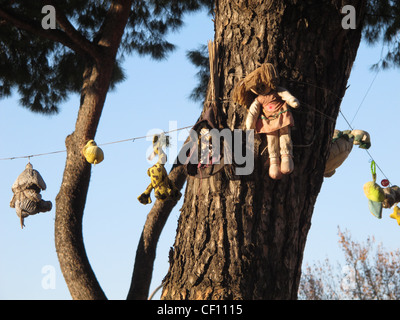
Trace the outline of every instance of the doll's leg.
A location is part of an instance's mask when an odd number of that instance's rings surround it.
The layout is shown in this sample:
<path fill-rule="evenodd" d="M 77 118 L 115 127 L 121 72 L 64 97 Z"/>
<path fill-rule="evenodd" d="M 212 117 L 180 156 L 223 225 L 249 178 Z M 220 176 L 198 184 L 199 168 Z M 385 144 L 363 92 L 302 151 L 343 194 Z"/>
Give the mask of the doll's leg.
<path fill-rule="evenodd" d="M 282 174 L 288 174 L 292 172 L 294 168 L 294 165 L 292 157 L 293 151 L 292 153 L 293 147 L 291 137 L 291 132 L 289 127 L 285 127 L 279 130 L 279 132 L 280 156 L 281 154 L 281 166 L 280 171 L 281 169 Z"/>
<path fill-rule="evenodd" d="M 270 160 L 269 175 L 272 179 L 280 179 L 281 177 L 280 164 L 279 143 L 279 131 L 275 131 L 267 134 L 268 149 L 269 155 Z"/>

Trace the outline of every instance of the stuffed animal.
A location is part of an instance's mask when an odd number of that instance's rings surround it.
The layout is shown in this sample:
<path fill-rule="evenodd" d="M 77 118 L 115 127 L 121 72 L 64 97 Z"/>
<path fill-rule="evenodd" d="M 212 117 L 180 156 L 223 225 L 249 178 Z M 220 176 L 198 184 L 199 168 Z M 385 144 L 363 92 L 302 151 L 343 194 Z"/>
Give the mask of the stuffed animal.
<path fill-rule="evenodd" d="M 352 150 L 353 145 L 359 145 L 359 148 L 366 149 L 370 149 L 371 143 L 370 136 L 368 132 L 361 130 L 347 130 L 343 131 L 335 130 L 334 133 L 330 150 L 330 153 L 325 166 L 324 177 L 330 177 L 334 175 L 337 169 L 347 158 Z"/>
<path fill-rule="evenodd" d="M 97 146 L 97 145 L 94 140 L 89 140 L 82 150 L 82 153 L 87 161 L 92 164 L 96 165 L 104 160 L 104 154 L 101 148 Z"/>
<path fill-rule="evenodd" d="M 13 196 L 10 203 L 10 207 L 16 209 L 17 216 L 20 218 L 21 229 L 24 227 L 24 219 L 30 215 L 34 215 L 40 212 L 46 212 L 52 210 L 52 202 L 42 200 L 41 191 L 46 189 L 46 185 L 42 177 L 38 171 L 33 168 L 31 163 L 27 163 L 25 169 L 18 177 L 12 186 Z"/>
<path fill-rule="evenodd" d="M 164 166 L 166 162 L 167 158 L 165 153 L 162 148 L 164 145 L 168 146 L 169 142 L 169 138 L 162 135 L 155 135 L 153 138 L 153 152 L 148 159 L 153 159 L 157 154 L 159 158 L 155 165 L 148 169 L 147 174 L 150 176 L 151 182 L 144 192 L 138 197 L 139 202 L 143 204 L 148 204 L 152 202 L 150 196 L 151 191 L 154 189 L 154 194 L 156 198 L 161 201 L 170 200 L 179 200 L 181 196 L 180 192 L 175 186 L 169 178 L 166 170 Z"/>
<path fill-rule="evenodd" d="M 279 76 L 274 66 L 269 63 L 265 63 L 255 70 L 238 83 L 233 92 L 233 100 L 238 103 L 248 108 L 247 118 L 245 124 L 247 130 L 255 129 L 256 133 L 265 133 L 267 137 L 268 152 L 270 161 L 269 176 L 274 179 L 280 179 L 283 174 L 289 174 L 294 170 L 291 134 L 291 127 L 295 124 L 289 106 L 297 109 L 300 105 L 299 101 L 284 88 L 278 86 L 279 80 Z"/>
<path fill-rule="evenodd" d="M 382 218 L 382 211 L 383 205 L 382 203 L 385 199 L 385 194 L 383 190 L 376 182 L 376 165 L 373 160 L 371 163 L 371 169 L 373 180 L 368 182 L 364 184 L 363 189 L 364 193 L 368 199 L 368 204 L 370 212 L 377 218 L 380 219 Z"/>
<path fill-rule="evenodd" d="M 400 201 L 400 189 L 398 186 L 394 185 L 389 187 L 383 188 L 384 195 L 385 197 L 383 201 L 383 207 L 386 208 L 390 208 L 397 203 L 399 203 Z"/>

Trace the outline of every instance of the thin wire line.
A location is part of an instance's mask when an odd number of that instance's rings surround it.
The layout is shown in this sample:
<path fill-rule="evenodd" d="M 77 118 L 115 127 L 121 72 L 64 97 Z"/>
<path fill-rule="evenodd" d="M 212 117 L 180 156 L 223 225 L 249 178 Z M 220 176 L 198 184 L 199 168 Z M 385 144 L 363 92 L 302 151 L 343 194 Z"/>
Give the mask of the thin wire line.
<path fill-rule="evenodd" d="M 380 167 L 377 162 L 372 155 L 368 149 L 365 149 L 366 152 L 369 156 L 371 160 L 375 162 L 376 166 L 382 174 L 389 182 L 390 185 L 388 186 L 392 186 L 391 185 L 390 181 L 386 175 Z M 348 121 L 347 119 L 341 111 L 340 112 L 342 116 L 345 120 L 349 126 L 351 130 L 354 130 L 351 125 Z"/>
<path fill-rule="evenodd" d="M 374 83 L 380 71 L 379 69 L 378 69 L 372 81 L 363 98 L 353 118 L 351 122 L 351 124 L 353 123 L 362 105 L 366 98 Z"/>
<path fill-rule="evenodd" d="M 36 154 L 21 156 L 17 156 L 5 158 L 0 158 L 0 162 L 2 160 L 7 160 L 22 159 L 27 158 L 29 159 L 33 157 L 37 157 L 41 156 L 54 154 L 66 152 L 66 150 L 61 150 L 52 152 Z M 136 137 L 128 139 L 99 144 L 97 145 L 101 146 L 119 143 L 130 141 L 134 141 L 140 139 L 150 138 L 153 136 L 147 135 L 149 136 L 144 136 Z M 169 133 L 186 129 L 193 127 L 194 126 L 187 126 L 185 127 L 184 127 L 167 131 L 164 131 L 164 133 Z"/>
<path fill-rule="evenodd" d="M 371 160 L 375 162 L 376 166 L 378 169 L 382 174 L 389 182 L 389 186 L 391 186 L 390 180 L 383 171 L 378 164 L 374 159 L 370 152 L 368 151 L 370 150 L 365 150 L 369 156 L 370 156 Z"/>
<path fill-rule="evenodd" d="M 343 112 L 339 109 L 339 111 L 341 115 L 344 119 L 348 125 L 351 130 L 355 130 L 353 128 L 345 116 L 344 116 Z"/>
<path fill-rule="evenodd" d="M 49 152 L 47 153 L 35 154 L 23 156 L 17 156 L 6 158 L 0 158 L 0 160 L 12 160 L 16 159 L 29 158 L 41 156 L 46 155 L 54 154 L 66 152 L 66 150 L 61 150 L 59 151 Z"/>

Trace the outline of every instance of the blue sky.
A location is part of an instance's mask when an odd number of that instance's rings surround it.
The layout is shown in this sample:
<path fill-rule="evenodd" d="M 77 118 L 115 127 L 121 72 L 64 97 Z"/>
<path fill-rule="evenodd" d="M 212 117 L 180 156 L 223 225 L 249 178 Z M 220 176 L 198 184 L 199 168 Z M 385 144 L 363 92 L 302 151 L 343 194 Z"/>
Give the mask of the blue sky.
<path fill-rule="evenodd" d="M 149 182 L 146 172 L 150 165 L 146 158 L 152 141 L 141 139 L 102 146 L 106 160 L 93 168 L 83 223 L 83 231 L 86 250 L 94 272 L 109 299 L 125 299 L 129 288 L 137 245 L 147 214 L 151 207 L 140 204 L 136 199 L 145 189 Z M 108 95 L 95 140 L 100 144 L 153 134 L 155 130 L 167 130 L 194 125 L 201 109 L 199 104 L 191 101 L 188 97 L 197 80 L 194 75 L 197 71 L 186 58 L 186 51 L 195 48 L 213 38 L 213 24 L 210 17 L 201 13 L 188 16 L 186 25 L 179 33 L 170 35 L 170 40 L 178 46 L 166 61 L 158 62 L 135 56 L 128 57 L 124 64 L 128 79 Z M 28 159 L 0 160 L 0 299 L 71 299 L 59 268 L 54 243 L 55 198 L 59 190 L 65 163 L 65 153 L 30 158 L 33 167 L 41 173 L 47 184 L 47 190 L 42 193 L 43 199 L 53 201 L 53 211 L 26 218 L 23 231 L 14 210 L 8 206 L 12 196 L 11 186 L 26 164 Z M 355 147 L 347 160 L 333 177 L 325 179 L 316 204 L 304 255 L 304 264 L 328 258 L 333 262 L 344 260 L 338 245 L 337 227 L 349 230 L 355 240 L 363 241 L 371 234 L 390 251 L 399 247 L 400 229 L 395 220 L 389 218 L 390 210 L 385 209 L 381 221 L 370 214 L 362 188 L 364 183 L 371 180 L 369 156 L 365 151 Z M 400 184 L 400 173 L 397 166 L 399 154 L 396 141 L 400 102 L 393 94 L 398 91 L 399 70 L 380 71 L 364 102 L 360 105 L 375 75 L 369 67 L 380 59 L 381 47 L 369 47 L 362 43 L 348 83 L 349 87 L 340 109 L 350 122 L 360 106 L 352 127 L 370 132 L 372 142 L 371 154 L 393 184 Z M 73 96 L 61 106 L 61 113 L 50 117 L 33 114 L 18 105 L 18 94 L 0 101 L 0 158 L 28 155 L 63 150 L 65 137 L 73 132 L 79 104 L 79 96 Z M 181 200 L 172 212 L 160 238 L 150 291 L 160 284 L 168 269 L 168 252 L 174 241 Z M 184 130 L 173 136 L 172 149 L 180 147 L 188 132 Z M 55 287 L 47 288 L 44 282 L 49 270 L 54 270 Z M 343 117 L 339 115 L 336 129 L 343 130 L 349 129 Z M 384 178 L 378 169 L 378 181 Z"/>

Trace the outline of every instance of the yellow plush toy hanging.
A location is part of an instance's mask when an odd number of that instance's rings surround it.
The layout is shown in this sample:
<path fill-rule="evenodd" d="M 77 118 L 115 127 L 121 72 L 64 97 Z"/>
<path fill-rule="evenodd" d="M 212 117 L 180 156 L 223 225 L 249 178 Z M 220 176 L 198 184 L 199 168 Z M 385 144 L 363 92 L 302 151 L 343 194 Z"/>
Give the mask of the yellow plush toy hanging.
<path fill-rule="evenodd" d="M 180 192 L 175 186 L 169 178 L 166 170 L 164 166 L 167 160 L 167 156 L 163 150 L 163 146 L 169 146 L 169 137 L 162 134 L 160 135 L 155 135 L 153 138 L 153 153 L 150 155 L 149 160 L 153 159 L 157 154 L 159 158 L 156 164 L 149 168 L 147 172 L 151 180 L 151 182 L 146 189 L 138 198 L 139 202 L 146 205 L 152 202 L 150 196 L 151 191 L 154 189 L 154 194 L 156 198 L 161 201 L 170 200 L 179 200 L 181 196 Z"/>
<path fill-rule="evenodd" d="M 104 154 L 101 148 L 97 146 L 97 145 L 94 140 L 89 140 L 82 150 L 82 153 L 87 161 L 92 164 L 96 165 L 104 160 Z"/>
<path fill-rule="evenodd" d="M 383 207 L 382 203 L 385 199 L 385 195 L 383 190 L 376 182 L 376 166 L 375 161 L 371 161 L 371 169 L 373 180 L 368 182 L 364 184 L 363 189 L 365 194 L 368 199 L 368 203 L 369 209 L 372 214 L 380 220 L 382 216 L 382 207 Z"/>

